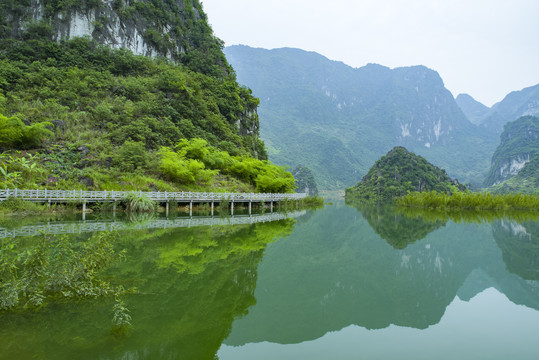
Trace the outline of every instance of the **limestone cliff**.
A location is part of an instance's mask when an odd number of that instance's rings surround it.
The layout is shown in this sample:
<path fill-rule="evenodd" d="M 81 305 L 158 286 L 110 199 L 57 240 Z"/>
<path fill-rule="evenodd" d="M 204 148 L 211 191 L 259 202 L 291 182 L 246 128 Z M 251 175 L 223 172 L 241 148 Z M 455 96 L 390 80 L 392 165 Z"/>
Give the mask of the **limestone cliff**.
<path fill-rule="evenodd" d="M 503 132 L 501 136 L 500 144 L 493 155 L 489 174 L 485 182 L 485 186 L 497 185 L 512 177 L 516 176 L 535 155 L 539 153 L 539 117 L 526 116 L 506 124 Z"/>
<path fill-rule="evenodd" d="M 199 0 L 84 0 L 80 1 L 66 0 L 5 0 L 0 5 L 0 37 L 23 38 L 30 32 L 39 31 L 48 35 L 51 40 L 60 41 L 83 36 L 89 37 L 101 44 L 108 45 L 114 48 L 125 48 L 137 55 L 153 56 L 162 56 L 174 61 L 183 63 L 201 72 L 215 72 L 215 67 L 208 67 L 208 60 L 218 65 L 220 71 L 226 75 L 233 72 L 221 51 L 223 43 L 213 35 Z"/>

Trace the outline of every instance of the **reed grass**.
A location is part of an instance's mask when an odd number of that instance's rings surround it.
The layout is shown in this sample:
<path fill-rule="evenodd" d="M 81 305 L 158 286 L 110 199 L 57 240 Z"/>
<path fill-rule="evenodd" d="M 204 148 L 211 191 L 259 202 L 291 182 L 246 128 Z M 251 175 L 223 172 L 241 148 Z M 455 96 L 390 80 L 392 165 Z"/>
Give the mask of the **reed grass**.
<path fill-rule="evenodd" d="M 516 210 L 539 211 L 539 197 L 535 195 L 513 194 L 503 194 L 458 192 L 451 194 L 441 193 L 432 191 L 430 192 L 413 192 L 397 199 L 396 204 L 400 206 L 443 210 L 447 209 L 458 210 Z"/>

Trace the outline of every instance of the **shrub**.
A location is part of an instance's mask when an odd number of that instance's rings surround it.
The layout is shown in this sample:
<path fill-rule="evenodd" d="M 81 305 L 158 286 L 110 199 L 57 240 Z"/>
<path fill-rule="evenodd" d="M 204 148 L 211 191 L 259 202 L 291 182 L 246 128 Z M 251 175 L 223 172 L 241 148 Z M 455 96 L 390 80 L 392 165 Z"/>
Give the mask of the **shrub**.
<path fill-rule="evenodd" d="M 147 195 L 134 192 L 127 192 L 123 197 L 121 203 L 125 207 L 127 211 L 136 212 L 149 212 L 154 211 L 156 207 L 156 203 L 150 199 Z"/>
<path fill-rule="evenodd" d="M 48 122 L 38 123 L 27 126 L 23 124 L 21 120 L 14 116 L 8 118 L 0 114 L 0 147 L 23 149 L 29 149 L 41 146 L 43 140 L 53 135 L 52 131 L 48 130 L 45 126 L 52 126 L 52 124 Z"/>

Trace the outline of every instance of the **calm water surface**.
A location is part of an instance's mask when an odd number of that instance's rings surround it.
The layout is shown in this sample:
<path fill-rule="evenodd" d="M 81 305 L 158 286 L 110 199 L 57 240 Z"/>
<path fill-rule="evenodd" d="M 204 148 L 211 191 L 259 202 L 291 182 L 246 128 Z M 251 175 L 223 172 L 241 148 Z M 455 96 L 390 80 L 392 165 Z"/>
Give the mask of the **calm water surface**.
<path fill-rule="evenodd" d="M 115 247 L 126 250 L 126 260 L 109 269 L 106 276 L 113 283 L 136 288 L 138 293 L 122 297 L 132 316 L 132 325 L 126 336 L 111 333 L 114 298 L 51 302 L 37 311 L 0 312 L 0 359 L 325 359 L 537 359 L 539 355 L 539 223 L 499 220 L 488 223 L 455 223 L 450 220 L 425 221 L 420 218 L 409 218 L 386 209 L 356 208 L 337 203 L 320 210 L 296 213 L 289 219 L 254 224 L 224 225 L 222 221 L 207 225 L 200 223 L 190 227 L 171 227 L 172 223 L 159 228 L 144 229 L 155 220 L 148 219 L 123 226 Z M 15 243 L 15 249 L 26 249 L 39 237 L 0 238 L 3 246 Z M 68 235 L 70 242 L 83 244 L 93 233 L 82 232 Z M 1 226 L 13 232 L 18 226 L 12 221 Z"/>

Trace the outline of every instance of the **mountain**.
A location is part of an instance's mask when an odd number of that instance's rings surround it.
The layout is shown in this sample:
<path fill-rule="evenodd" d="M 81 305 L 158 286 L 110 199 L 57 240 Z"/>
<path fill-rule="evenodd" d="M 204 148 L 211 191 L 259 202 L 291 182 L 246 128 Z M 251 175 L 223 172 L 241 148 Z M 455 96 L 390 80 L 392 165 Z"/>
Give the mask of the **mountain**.
<path fill-rule="evenodd" d="M 262 183 L 284 180 L 294 186 L 289 172 L 266 162 L 267 154 L 259 135 L 258 101 L 249 89 L 237 83 L 235 73 L 222 52 L 223 42 L 214 36 L 199 0 L 78 1 L 38 0 L 15 1 L 0 1 L 0 152 L 7 149 L 10 153 L 0 154 L 3 176 L 0 180 L 0 187 L 172 191 L 202 191 L 217 187 L 233 191 L 260 191 Z"/>
<path fill-rule="evenodd" d="M 521 186 L 525 186 L 526 180 L 529 178 L 534 185 L 537 180 L 536 174 L 539 154 L 539 117 L 525 116 L 513 121 L 505 124 L 503 133 L 501 134 L 500 143 L 495 152 L 492 158 L 490 171 L 485 181 L 485 186 L 499 185 L 519 175 L 518 179 L 514 179 L 510 184 L 501 185 L 502 188 L 511 185 L 510 188 L 514 191 Z M 514 182 L 519 179 L 520 185 Z"/>
<path fill-rule="evenodd" d="M 504 125 L 509 122 L 517 119 L 523 116 L 535 116 L 539 115 L 539 84 L 534 86 L 533 86 L 509 93 L 502 101 L 492 106 L 490 113 L 481 123 L 481 125 L 494 132 L 500 134 L 504 129 Z"/>
<path fill-rule="evenodd" d="M 481 103 L 477 101 L 471 96 L 467 94 L 459 94 L 455 99 L 457 103 L 460 108 L 464 113 L 469 120 L 474 124 L 479 125 L 490 112 L 490 108 Z"/>
<path fill-rule="evenodd" d="M 351 186 L 367 172 L 372 163 L 396 145 L 404 146 L 447 169 L 450 174 L 465 182 L 481 182 L 488 170 L 489 160 L 496 143 L 468 120 L 444 85 L 438 73 L 423 66 L 417 66 L 392 69 L 379 65 L 371 64 L 356 69 L 313 52 L 287 48 L 270 50 L 252 48 L 245 46 L 231 46 L 224 49 L 228 60 L 236 70 L 238 81 L 250 87 L 260 99 L 261 137 L 267 145 L 269 158 L 276 163 L 293 167 L 302 164 L 311 168 L 321 189 L 341 188 Z"/>
<path fill-rule="evenodd" d="M 465 188 L 456 181 L 450 178 L 445 171 L 431 164 L 424 158 L 409 152 L 404 147 L 395 147 L 373 165 L 367 174 L 356 186 L 346 189 L 346 199 L 379 200 L 386 200 L 401 196 L 413 191 L 436 191 L 450 193 L 456 190 L 464 190 Z"/>

